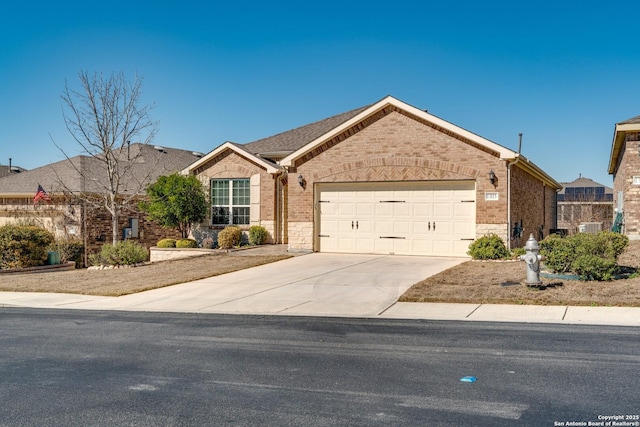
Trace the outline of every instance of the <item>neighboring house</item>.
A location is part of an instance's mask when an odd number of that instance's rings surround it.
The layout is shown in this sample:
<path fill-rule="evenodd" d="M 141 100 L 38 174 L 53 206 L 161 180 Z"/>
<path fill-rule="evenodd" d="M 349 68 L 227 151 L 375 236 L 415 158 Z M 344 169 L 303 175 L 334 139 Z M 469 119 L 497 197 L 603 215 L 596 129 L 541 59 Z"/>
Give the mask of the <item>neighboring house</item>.
<path fill-rule="evenodd" d="M 619 229 L 632 240 L 640 239 L 640 115 L 625 121 L 616 124 L 612 144 L 608 170 L 609 174 L 613 174 L 614 187 L 613 192 L 614 207 L 617 213 L 614 228 Z"/>
<path fill-rule="evenodd" d="M 209 189 L 211 196 L 211 214 L 206 225 L 214 233 L 228 224 L 265 226 L 275 243 L 287 243 L 290 251 L 307 251 L 449 256 L 466 256 L 469 244 L 478 237 L 490 233 L 496 233 L 512 246 L 522 246 L 531 232 L 537 239 L 556 227 L 556 193 L 562 186 L 524 156 L 394 98 L 386 97 L 376 103 L 245 145 L 226 142 L 187 168 L 184 173 L 197 175 Z M 525 233 L 512 241 L 512 230 L 517 223 Z"/>
<path fill-rule="evenodd" d="M 582 231 L 593 232 L 611 229 L 613 217 L 613 189 L 581 176 L 572 182 L 562 183 L 563 188 L 558 194 L 558 228 L 566 230 L 570 234 Z"/>
<path fill-rule="evenodd" d="M 81 239 L 84 243 L 86 253 L 96 252 L 104 243 L 111 242 L 112 231 L 111 216 L 104 208 L 98 209 L 80 201 L 73 196 L 82 193 L 88 195 L 100 194 L 102 190 L 99 185 L 103 164 L 90 156 L 80 155 L 44 166 L 0 178 L 0 225 L 24 221 L 33 221 L 50 230 L 58 236 L 66 236 Z M 159 176 L 178 172 L 202 156 L 202 154 L 189 151 L 142 144 L 131 144 L 122 161 L 126 162 L 135 159 L 136 164 L 132 175 L 126 175 L 122 193 L 127 196 L 134 194 L 135 189 L 142 189 L 135 194 L 144 197 L 146 184 L 154 182 Z M 157 240 L 164 237 L 181 237 L 177 231 L 163 228 L 152 222 L 147 221 L 145 215 L 136 209 L 135 199 L 130 211 L 120 214 L 119 223 L 123 239 L 125 229 L 131 228 L 130 237 L 148 247 L 156 244 Z M 51 202 L 42 200 L 34 204 L 34 197 L 40 184 L 51 198 Z"/>
<path fill-rule="evenodd" d="M 8 165 L 4 165 L 0 164 L 0 178 L 25 171 L 27 170 L 18 166 L 14 166 L 10 164 Z"/>

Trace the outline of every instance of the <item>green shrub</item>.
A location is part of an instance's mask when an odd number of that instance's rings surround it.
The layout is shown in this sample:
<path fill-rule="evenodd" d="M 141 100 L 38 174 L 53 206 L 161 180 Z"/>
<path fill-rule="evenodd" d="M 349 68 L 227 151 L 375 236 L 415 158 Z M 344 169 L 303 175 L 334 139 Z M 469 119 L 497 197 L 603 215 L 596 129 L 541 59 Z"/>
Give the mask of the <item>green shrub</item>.
<path fill-rule="evenodd" d="M 511 250 L 511 257 L 512 259 L 516 259 L 520 257 L 521 256 L 526 254 L 526 249 L 525 251 L 524 247 L 518 247 L 520 248 L 515 248 Z"/>
<path fill-rule="evenodd" d="M 549 236 L 540 242 L 541 254 L 545 256 L 544 265 L 549 269 L 557 273 L 576 273 L 584 280 L 611 280 L 617 268 L 617 260 L 628 244 L 628 238 L 622 234 L 605 231 L 596 234 L 580 233 L 564 238 L 553 235 Z"/>
<path fill-rule="evenodd" d="M 196 241 L 197 240 L 185 238 L 187 239 L 180 239 L 176 241 L 175 246 L 177 248 L 197 248 L 198 246 Z"/>
<path fill-rule="evenodd" d="M 264 227 L 260 226 L 251 226 L 249 230 L 249 244 L 254 245 L 261 245 L 265 243 L 267 239 L 268 235 L 267 231 Z"/>
<path fill-rule="evenodd" d="M 35 226 L 8 225 L 0 227 L 0 269 L 23 268 L 44 265 L 47 259 L 47 249 L 54 240 L 53 234 L 46 230 Z"/>
<path fill-rule="evenodd" d="M 623 253 L 629 242 L 629 238 L 625 235 L 609 231 L 602 231 L 596 235 L 596 237 L 599 247 L 602 248 L 602 252 L 605 257 L 611 258 L 617 260 L 619 256 Z"/>
<path fill-rule="evenodd" d="M 556 273 L 566 273 L 571 271 L 572 267 L 571 267 L 576 255 L 575 253 L 574 240 L 568 237 L 563 238 L 555 234 L 553 234 L 540 241 L 540 254 L 544 256 L 545 258 L 543 262 L 547 268 Z"/>
<path fill-rule="evenodd" d="M 612 280 L 617 267 L 616 260 L 609 258 L 604 258 L 594 255 L 579 255 L 574 261 L 572 265 L 572 269 L 575 274 L 579 275 L 582 280 L 594 280 L 599 281 Z"/>
<path fill-rule="evenodd" d="M 479 238 L 469 245 L 469 251 L 466 253 L 474 259 L 479 260 L 488 260 L 503 259 L 509 257 L 509 252 L 506 247 L 503 240 L 497 234 L 489 234 Z"/>
<path fill-rule="evenodd" d="M 58 252 L 60 255 L 60 260 L 62 264 L 73 260 L 76 264 L 76 267 L 79 268 L 83 266 L 84 245 L 82 241 L 78 239 L 68 238 L 60 238 L 50 245 L 49 250 Z"/>
<path fill-rule="evenodd" d="M 229 249 L 239 245 L 242 235 L 241 229 L 237 226 L 228 226 L 219 232 L 217 237 L 218 241 L 218 247 L 222 249 Z"/>
<path fill-rule="evenodd" d="M 108 244 L 103 245 L 100 252 L 90 256 L 90 262 L 94 265 L 131 265 L 143 262 L 148 259 L 148 253 L 146 248 L 137 242 L 127 240 L 116 243 L 116 245 Z"/>
<path fill-rule="evenodd" d="M 157 242 L 157 247 L 162 248 L 175 248 L 176 246 L 176 239 L 167 238 L 165 239 L 161 239 L 161 240 Z"/>

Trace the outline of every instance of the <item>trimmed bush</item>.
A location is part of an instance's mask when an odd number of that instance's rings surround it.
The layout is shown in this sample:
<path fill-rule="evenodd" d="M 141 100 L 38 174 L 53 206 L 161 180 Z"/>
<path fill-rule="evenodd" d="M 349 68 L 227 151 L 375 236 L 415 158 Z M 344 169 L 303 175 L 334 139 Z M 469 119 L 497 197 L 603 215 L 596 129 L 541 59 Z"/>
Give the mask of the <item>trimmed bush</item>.
<path fill-rule="evenodd" d="M 177 248 L 197 248 L 198 246 L 196 240 L 186 238 L 188 239 L 180 239 L 176 241 L 175 246 Z"/>
<path fill-rule="evenodd" d="M 148 259 L 148 253 L 146 248 L 137 242 L 126 240 L 115 243 L 117 245 L 107 244 L 103 245 L 100 252 L 92 255 L 89 258 L 92 265 L 131 265 L 143 262 Z"/>
<path fill-rule="evenodd" d="M 617 264 L 615 260 L 610 258 L 602 258 L 595 255 L 581 255 L 576 258 L 572 264 L 572 269 L 575 274 L 579 275 L 582 280 L 592 280 L 601 281 L 612 280 L 617 267 Z"/>
<path fill-rule="evenodd" d="M 603 231 L 596 234 L 581 233 L 564 238 L 553 235 L 549 236 L 540 242 L 541 248 L 541 254 L 545 256 L 544 265 L 555 273 L 572 273 L 577 274 L 584 280 L 611 280 L 616 272 L 618 258 L 628 244 L 628 237 L 608 231 Z"/>
<path fill-rule="evenodd" d="M 266 242 L 268 235 L 267 231 L 264 227 L 260 226 L 251 226 L 249 230 L 249 244 L 254 245 L 262 245 Z"/>
<path fill-rule="evenodd" d="M 519 248 L 513 248 L 511 251 L 511 258 L 513 259 L 517 259 L 521 256 L 526 254 L 526 251 L 523 246 Z"/>
<path fill-rule="evenodd" d="M 489 260 L 504 259 L 509 257 L 509 252 L 506 247 L 503 240 L 497 234 L 489 234 L 479 238 L 469 245 L 469 251 L 466 253 L 476 260 Z"/>
<path fill-rule="evenodd" d="M 544 256 L 545 258 L 543 262 L 545 267 L 556 273 L 567 273 L 571 271 L 572 267 L 571 267 L 576 255 L 575 250 L 575 241 L 568 237 L 563 238 L 555 234 L 551 234 L 540 242 L 540 254 Z"/>
<path fill-rule="evenodd" d="M 44 265 L 47 259 L 47 248 L 51 245 L 54 240 L 53 234 L 42 228 L 34 226 L 25 226 L 8 225 L 0 227 L 0 269 L 24 268 Z"/>
<path fill-rule="evenodd" d="M 49 248 L 49 250 L 58 252 L 60 255 L 60 260 L 62 264 L 70 261 L 74 261 L 76 265 L 76 269 L 82 267 L 84 263 L 83 259 L 84 251 L 84 246 L 82 241 L 78 239 L 61 238 L 56 240 Z"/>
<path fill-rule="evenodd" d="M 162 248 L 175 248 L 176 246 L 177 240 L 175 239 L 165 238 L 167 239 L 161 239 L 161 240 L 157 242 L 157 247 Z"/>
<path fill-rule="evenodd" d="M 227 226 L 218 233 L 218 247 L 222 249 L 230 249 L 234 247 L 234 246 L 238 246 L 242 237 L 242 233 L 241 229 L 237 226 Z"/>

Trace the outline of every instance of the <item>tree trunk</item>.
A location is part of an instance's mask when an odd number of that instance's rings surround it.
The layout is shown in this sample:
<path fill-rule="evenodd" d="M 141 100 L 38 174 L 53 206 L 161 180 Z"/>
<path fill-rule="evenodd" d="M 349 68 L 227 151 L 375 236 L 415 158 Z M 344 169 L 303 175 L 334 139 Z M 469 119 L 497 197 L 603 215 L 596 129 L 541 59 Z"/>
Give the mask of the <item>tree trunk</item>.
<path fill-rule="evenodd" d="M 113 202 L 111 206 L 112 212 L 111 211 L 112 219 L 112 243 L 115 247 L 119 239 L 118 227 L 119 225 L 119 216 L 117 206 L 115 202 Z"/>

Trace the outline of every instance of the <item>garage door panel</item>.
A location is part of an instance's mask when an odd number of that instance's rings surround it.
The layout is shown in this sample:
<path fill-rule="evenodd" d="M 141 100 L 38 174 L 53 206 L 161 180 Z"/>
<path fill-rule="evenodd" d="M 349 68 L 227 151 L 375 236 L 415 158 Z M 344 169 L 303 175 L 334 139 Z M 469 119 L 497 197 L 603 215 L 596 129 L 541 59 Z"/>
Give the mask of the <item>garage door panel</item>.
<path fill-rule="evenodd" d="M 453 205 L 453 216 L 456 217 L 469 218 L 475 214 L 475 205 L 472 203 L 457 203 Z"/>
<path fill-rule="evenodd" d="M 357 218 L 366 217 L 373 217 L 374 215 L 374 206 L 372 203 L 358 202 L 356 205 L 356 214 Z"/>
<path fill-rule="evenodd" d="M 392 253 L 398 255 L 408 255 L 413 254 L 412 241 L 409 239 L 393 239 L 393 249 Z"/>
<path fill-rule="evenodd" d="M 414 218 L 417 217 L 421 218 L 422 217 L 426 218 L 432 215 L 432 204 L 424 201 L 414 201 L 412 208 L 413 208 L 413 214 Z"/>
<path fill-rule="evenodd" d="M 374 249 L 374 253 L 388 254 L 393 252 L 393 244 L 392 239 L 380 238 L 376 238 L 378 239 L 373 239 Z"/>
<path fill-rule="evenodd" d="M 392 219 L 387 221 L 375 221 L 373 225 L 374 233 L 375 234 L 374 239 L 377 235 L 377 237 L 384 235 L 391 235 L 392 232 L 393 234 L 393 223 Z"/>
<path fill-rule="evenodd" d="M 475 182 L 439 182 L 344 184 L 320 184 L 319 189 L 319 200 L 331 203 L 319 203 L 320 250 L 325 251 L 420 255 L 465 256 L 470 242 L 462 239 L 475 237 Z"/>
<path fill-rule="evenodd" d="M 432 240 L 423 238 L 416 238 L 412 240 L 412 254 L 419 255 L 433 255 L 432 244 Z"/>
<path fill-rule="evenodd" d="M 355 205 L 352 203 L 342 203 L 338 204 L 336 215 L 343 217 L 347 216 L 349 217 L 353 217 L 356 213 Z"/>
<path fill-rule="evenodd" d="M 407 203 L 394 203 L 393 209 L 393 213 L 394 217 L 405 217 L 409 218 L 412 217 L 412 213 L 411 204 Z"/>
<path fill-rule="evenodd" d="M 393 222 L 393 231 L 395 236 L 400 237 L 406 237 L 411 234 L 412 229 L 412 225 L 411 221 L 407 220 L 397 220 Z"/>
<path fill-rule="evenodd" d="M 454 210 L 450 201 L 448 202 L 434 202 L 433 207 L 433 217 L 437 219 L 438 218 L 445 218 L 445 219 L 453 217 L 453 212 Z"/>

